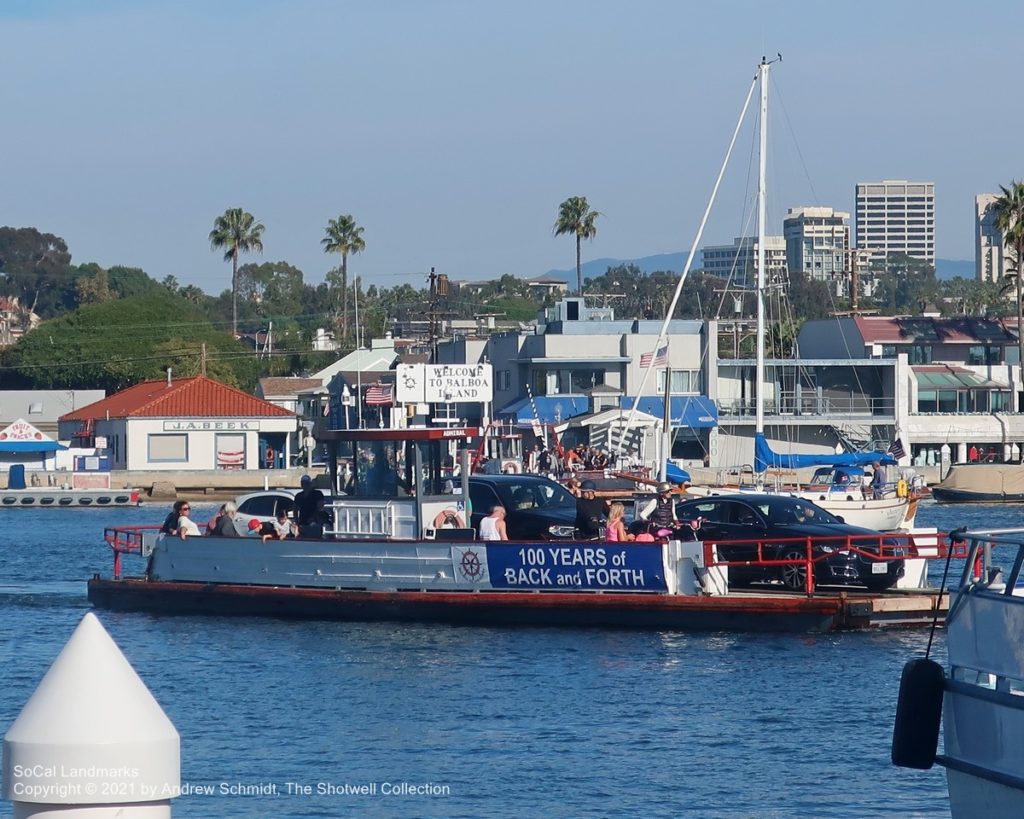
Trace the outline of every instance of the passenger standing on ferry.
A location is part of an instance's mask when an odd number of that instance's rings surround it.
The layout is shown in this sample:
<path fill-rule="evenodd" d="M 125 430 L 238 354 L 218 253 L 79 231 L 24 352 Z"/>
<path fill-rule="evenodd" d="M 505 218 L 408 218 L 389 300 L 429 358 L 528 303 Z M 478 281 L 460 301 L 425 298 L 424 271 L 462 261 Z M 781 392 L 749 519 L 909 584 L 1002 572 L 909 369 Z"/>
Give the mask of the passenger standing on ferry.
<path fill-rule="evenodd" d="M 603 525 L 607 507 L 605 501 L 595 498 L 596 484 L 590 480 L 582 481 L 581 488 L 582 495 L 576 502 L 577 508 L 575 526 L 581 539 L 593 539 L 601 536 L 601 529 Z"/>
<path fill-rule="evenodd" d="M 177 534 L 178 522 L 181 512 L 182 505 L 185 505 L 185 501 L 179 500 L 174 502 L 172 510 L 167 516 L 160 530 L 160 534 Z"/>
<path fill-rule="evenodd" d="M 324 505 L 325 499 L 322 491 L 313 487 L 312 478 L 308 475 L 303 475 L 300 482 L 302 489 L 295 497 L 295 511 L 298 525 L 302 536 L 309 538 L 322 538 L 323 534 L 324 512 Z"/>
<path fill-rule="evenodd" d="M 180 514 L 177 524 L 178 535 L 182 539 L 192 536 L 201 536 L 201 533 L 196 523 L 189 518 L 191 510 L 190 504 L 186 502 L 180 508 Z"/>
<path fill-rule="evenodd" d="M 658 495 L 647 504 L 639 513 L 640 518 L 661 528 L 668 529 L 679 528 L 679 523 L 675 514 L 675 502 L 672 496 L 672 485 L 666 481 L 661 481 L 657 487 Z"/>
<path fill-rule="evenodd" d="M 492 507 L 490 515 L 481 519 L 479 531 L 479 539 L 482 541 L 507 541 L 508 539 L 505 520 L 506 516 L 506 510 L 501 505 Z"/>

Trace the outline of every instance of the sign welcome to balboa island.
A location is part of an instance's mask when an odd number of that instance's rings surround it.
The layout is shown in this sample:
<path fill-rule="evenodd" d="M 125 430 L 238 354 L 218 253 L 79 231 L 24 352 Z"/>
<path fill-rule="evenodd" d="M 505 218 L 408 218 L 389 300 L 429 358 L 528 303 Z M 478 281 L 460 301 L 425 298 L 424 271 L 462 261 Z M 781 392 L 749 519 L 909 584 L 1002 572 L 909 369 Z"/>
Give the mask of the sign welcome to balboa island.
<path fill-rule="evenodd" d="M 491 364 L 455 364 L 447 365 L 399 364 L 396 373 L 396 399 L 403 403 L 485 403 L 493 400 L 493 369 Z"/>

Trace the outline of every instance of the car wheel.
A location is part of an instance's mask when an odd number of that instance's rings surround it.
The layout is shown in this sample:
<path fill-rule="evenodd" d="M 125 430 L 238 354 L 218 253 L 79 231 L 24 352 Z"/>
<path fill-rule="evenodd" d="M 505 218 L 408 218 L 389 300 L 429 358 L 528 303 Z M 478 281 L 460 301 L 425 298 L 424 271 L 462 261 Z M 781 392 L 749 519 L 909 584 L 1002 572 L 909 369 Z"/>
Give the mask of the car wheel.
<path fill-rule="evenodd" d="M 780 580 L 788 590 L 802 592 L 806 590 L 807 574 L 806 558 L 807 554 L 806 549 L 798 547 L 791 546 L 785 548 L 779 555 L 779 560 L 804 561 L 798 564 L 791 563 L 780 567 Z"/>

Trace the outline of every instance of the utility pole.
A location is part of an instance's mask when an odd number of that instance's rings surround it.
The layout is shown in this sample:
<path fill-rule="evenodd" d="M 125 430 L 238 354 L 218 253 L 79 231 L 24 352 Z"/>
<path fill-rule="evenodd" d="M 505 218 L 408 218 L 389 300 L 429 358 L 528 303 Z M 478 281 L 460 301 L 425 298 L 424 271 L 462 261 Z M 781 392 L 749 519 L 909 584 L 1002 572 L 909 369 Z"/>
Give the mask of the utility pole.
<path fill-rule="evenodd" d="M 207 356 L 206 345 L 204 341 L 201 346 L 201 374 L 204 378 L 207 374 L 206 364 L 207 362 Z"/>
<path fill-rule="evenodd" d="M 429 278 L 428 325 L 428 342 L 431 353 L 431 363 L 436 363 L 437 354 L 436 315 L 437 281 L 437 275 L 434 267 L 431 267 Z"/>
<path fill-rule="evenodd" d="M 447 274 L 437 274 L 432 266 L 429 276 L 428 329 L 428 338 L 432 364 L 437 362 L 437 345 L 441 332 L 437 307 L 438 299 L 442 297 L 447 298 L 449 294 L 449 280 Z"/>

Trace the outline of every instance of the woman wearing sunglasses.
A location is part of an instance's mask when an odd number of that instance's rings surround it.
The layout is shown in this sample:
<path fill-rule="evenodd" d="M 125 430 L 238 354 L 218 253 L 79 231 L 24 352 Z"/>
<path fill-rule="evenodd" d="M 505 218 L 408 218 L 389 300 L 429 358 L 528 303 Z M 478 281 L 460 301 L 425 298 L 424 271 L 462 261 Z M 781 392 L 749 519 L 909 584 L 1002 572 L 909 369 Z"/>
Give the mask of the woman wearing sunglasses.
<path fill-rule="evenodd" d="M 177 527 L 179 536 L 184 539 L 190 536 L 200 536 L 201 533 L 196 523 L 190 519 L 191 507 L 189 503 L 184 503 L 180 509 L 180 514 Z"/>

